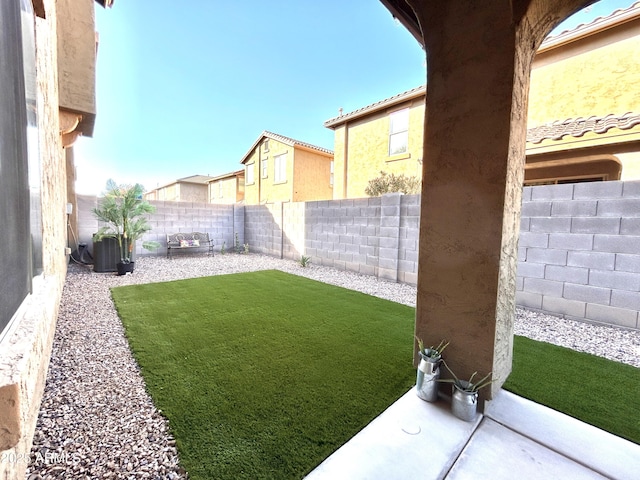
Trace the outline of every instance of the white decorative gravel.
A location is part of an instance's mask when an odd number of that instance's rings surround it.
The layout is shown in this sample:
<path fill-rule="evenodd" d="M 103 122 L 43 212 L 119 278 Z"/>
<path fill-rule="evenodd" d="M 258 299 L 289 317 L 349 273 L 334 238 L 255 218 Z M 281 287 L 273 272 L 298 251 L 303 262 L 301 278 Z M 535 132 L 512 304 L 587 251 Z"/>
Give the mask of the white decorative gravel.
<path fill-rule="evenodd" d="M 416 288 L 408 285 L 380 281 L 372 277 L 315 265 L 303 268 L 297 262 L 256 254 L 177 256 L 172 260 L 148 255 L 137 260 L 134 274 L 121 277 L 114 274 L 94 273 L 86 266 L 70 265 L 61 303 L 51 360 L 27 475 L 27 479 L 93 479 L 97 478 L 130 479 L 187 479 L 187 474 L 179 467 L 175 441 L 168 435 L 167 422 L 151 401 L 130 350 L 109 293 L 109 287 L 258 270 L 276 269 L 359 291 L 415 307 Z M 623 362 L 640 367 L 640 332 L 568 320 L 549 315 L 518 309 L 516 313 L 515 333 Z"/>

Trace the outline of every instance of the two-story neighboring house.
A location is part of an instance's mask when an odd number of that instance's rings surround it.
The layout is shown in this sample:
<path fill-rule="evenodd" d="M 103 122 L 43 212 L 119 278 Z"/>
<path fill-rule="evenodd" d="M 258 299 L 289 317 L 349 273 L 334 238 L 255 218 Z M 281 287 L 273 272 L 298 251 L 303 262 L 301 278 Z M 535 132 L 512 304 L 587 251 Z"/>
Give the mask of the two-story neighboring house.
<path fill-rule="evenodd" d="M 253 205 L 277 202 L 296 202 L 333 199 L 332 175 L 333 152 L 324 148 L 265 131 L 258 138 L 239 162 L 245 167 L 245 193 L 244 200 L 246 205 Z"/>
<path fill-rule="evenodd" d="M 630 7 L 545 40 L 539 50 L 533 64 L 529 102 L 525 184 L 557 183 L 581 181 L 622 180 L 640 179 L 640 25 L 640 2 Z M 334 178 L 334 199 L 364 197 L 368 181 L 379 176 L 381 171 L 420 177 L 421 173 L 426 87 L 422 86 L 328 120 L 324 125 L 335 131 Z"/>
<path fill-rule="evenodd" d="M 245 174 L 245 170 L 240 170 L 215 177 L 208 182 L 208 193 L 209 203 L 218 204 L 235 204 L 244 200 Z"/>
<path fill-rule="evenodd" d="M 144 196 L 146 200 L 172 201 L 195 202 L 206 203 L 209 201 L 209 182 L 215 178 L 207 175 L 192 175 L 192 176 L 181 178 L 175 181 L 147 192 Z"/>

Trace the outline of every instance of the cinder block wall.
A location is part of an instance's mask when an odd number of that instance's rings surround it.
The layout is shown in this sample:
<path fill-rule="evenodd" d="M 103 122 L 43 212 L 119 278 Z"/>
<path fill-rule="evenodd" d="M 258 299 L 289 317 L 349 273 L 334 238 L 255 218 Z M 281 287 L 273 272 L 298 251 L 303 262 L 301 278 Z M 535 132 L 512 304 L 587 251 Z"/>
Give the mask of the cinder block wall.
<path fill-rule="evenodd" d="M 530 187 L 524 189 L 519 251 L 516 302 L 521 306 L 571 318 L 600 322 L 640 329 L 640 181 L 572 184 Z M 151 219 L 153 230 L 147 237 L 164 244 L 166 233 L 197 230 L 209 232 L 219 248 L 224 240 L 228 249 L 233 248 L 237 231 L 240 244 L 248 243 L 251 252 L 298 260 L 302 254 L 310 256 L 313 263 L 415 285 L 417 281 L 420 195 L 391 194 L 372 198 L 244 206 L 199 204 L 184 202 L 151 202 L 158 207 Z M 95 197 L 79 197 L 80 240 L 91 244 L 91 234 L 97 230 L 98 224 L 87 211 L 96 203 Z M 138 247 L 138 254 L 149 254 Z"/>
<path fill-rule="evenodd" d="M 569 318 L 584 319 L 640 329 L 640 181 L 628 182 L 600 182 L 530 187 L 524 188 L 517 283 L 517 305 L 562 315 Z"/>
<path fill-rule="evenodd" d="M 381 197 L 329 201 L 307 202 L 305 216 L 305 254 L 311 256 L 314 263 L 375 276 L 388 280 L 416 284 L 417 280 L 417 258 L 419 223 L 419 195 L 388 194 Z"/>
<path fill-rule="evenodd" d="M 215 249 L 219 251 L 224 241 L 227 250 L 234 245 L 236 230 L 239 235 L 239 240 L 243 242 L 244 230 L 244 220 L 240 221 L 238 217 L 243 215 L 243 207 L 232 205 L 223 205 L 193 202 L 152 201 L 148 202 L 156 207 L 156 211 L 148 217 L 152 230 L 142 237 L 142 241 L 158 241 L 163 247 L 153 251 L 143 250 L 141 241 L 136 243 L 136 255 L 166 255 L 166 234 L 197 231 L 209 234 L 215 245 Z M 92 236 L 101 226 L 91 211 L 97 204 L 98 199 L 94 196 L 78 195 L 78 237 L 80 243 L 86 243 L 92 254 Z"/>

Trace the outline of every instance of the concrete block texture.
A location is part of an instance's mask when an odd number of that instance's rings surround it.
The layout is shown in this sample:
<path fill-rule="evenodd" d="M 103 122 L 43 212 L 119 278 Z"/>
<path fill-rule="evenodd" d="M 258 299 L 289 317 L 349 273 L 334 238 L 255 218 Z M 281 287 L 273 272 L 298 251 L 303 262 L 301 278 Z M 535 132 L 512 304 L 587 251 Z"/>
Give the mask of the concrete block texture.
<path fill-rule="evenodd" d="M 571 229 L 571 218 L 567 217 L 532 217 L 530 224 L 530 231 L 538 233 L 569 233 Z"/>
<path fill-rule="evenodd" d="M 617 200 L 609 199 L 599 200 L 597 211 L 598 216 L 608 217 L 612 216 L 617 217 L 625 217 L 636 218 L 640 216 L 640 199 L 629 198 L 631 199 L 615 199 Z"/>
<path fill-rule="evenodd" d="M 640 274 L 640 255 L 621 254 L 617 254 L 615 257 L 615 270 L 636 273 Z M 614 268 L 608 269 L 610 270 Z"/>
<path fill-rule="evenodd" d="M 612 253 L 607 253 L 588 251 L 574 251 L 576 252 L 569 251 L 567 259 L 567 266 L 582 267 L 604 270 L 613 270 L 616 263 L 616 255 Z"/>
<path fill-rule="evenodd" d="M 640 179 L 635 181 L 628 181 L 624 182 L 623 189 L 623 197 L 628 198 L 640 198 Z"/>
<path fill-rule="evenodd" d="M 590 285 L 613 289 L 629 291 L 640 291 L 640 275 L 634 273 L 617 271 L 609 272 L 611 271 L 591 270 L 589 274 L 589 285 Z"/>
<path fill-rule="evenodd" d="M 594 234 L 598 233 L 603 234 L 620 234 L 620 229 L 621 219 L 616 217 L 573 217 L 571 223 L 571 233 L 575 233 Z"/>
<path fill-rule="evenodd" d="M 563 249 L 575 251 L 576 250 L 592 250 L 593 246 L 593 234 L 563 233 L 551 233 L 549 236 L 549 248 L 554 249 Z"/>
<path fill-rule="evenodd" d="M 586 314 L 585 317 L 590 320 L 631 328 L 638 328 L 638 312 L 636 311 L 620 308 L 596 304 L 587 304 Z"/>
<path fill-rule="evenodd" d="M 563 266 L 551 265 L 547 265 L 544 272 L 544 279 L 585 285 L 589 283 L 589 271 L 587 268 Z"/>
<path fill-rule="evenodd" d="M 562 184 L 560 185 L 548 185 L 538 186 L 532 189 L 531 196 L 531 201 L 546 200 L 552 200 L 563 199 L 567 200 L 573 199 L 574 185 L 572 184 Z"/>
<path fill-rule="evenodd" d="M 573 217 L 594 216 L 596 215 L 598 202 L 595 200 L 586 200 L 578 201 L 574 200 L 572 201 L 555 201 L 552 203 L 551 214 L 553 216 L 569 216 Z"/>
<path fill-rule="evenodd" d="M 544 296 L 542 302 L 542 310 L 575 317 L 584 318 L 586 311 L 586 303 L 584 302 L 562 298 L 548 296 Z"/>
<path fill-rule="evenodd" d="M 619 290 L 613 290 L 611 297 L 611 306 L 633 310 L 640 311 L 640 292 L 623 291 Z"/>
<path fill-rule="evenodd" d="M 574 185 L 574 199 L 592 199 L 615 198 L 623 197 L 622 196 L 624 182 L 618 181 L 613 181 L 609 182 L 589 182 L 579 183 Z"/>
<path fill-rule="evenodd" d="M 594 237 L 594 241 L 593 250 L 601 252 L 621 253 L 636 254 L 640 255 L 640 236 L 630 236 L 632 235 L 622 236 L 596 234 Z"/>
<path fill-rule="evenodd" d="M 545 248 L 549 247 L 549 233 L 543 233 L 521 232 L 519 238 L 519 247 L 532 247 Z"/>
<path fill-rule="evenodd" d="M 631 235 L 640 236 L 640 216 L 635 218 L 622 218 L 621 220 L 620 233 L 623 235 Z M 639 206 L 640 208 L 640 201 Z"/>
<path fill-rule="evenodd" d="M 551 216 L 552 202 L 548 201 L 549 202 L 523 202 L 521 212 L 521 217 L 546 217 Z"/>
<path fill-rule="evenodd" d="M 526 262 L 519 262 L 517 269 L 517 276 L 521 277 L 534 278 L 545 278 L 545 264 L 540 263 Z"/>
<path fill-rule="evenodd" d="M 555 281 L 536 278 L 524 278 L 524 287 L 525 291 L 542 295 L 548 295 L 558 297 L 562 297 L 563 293 L 563 283 Z"/>
<path fill-rule="evenodd" d="M 516 304 L 520 306 L 535 309 L 542 309 L 542 301 L 543 297 L 541 294 L 524 291 L 516 291 Z"/>
<path fill-rule="evenodd" d="M 528 262 L 557 265 L 566 265 L 568 253 L 567 250 L 556 249 L 530 248 L 526 248 L 526 261 Z"/>
<path fill-rule="evenodd" d="M 611 289 L 594 286 L 570 284 L 565 284 L 562 297 L 567 299 L 580 301 L 590 303 L 596 303 L 604 305 L 610 305 Z"/>

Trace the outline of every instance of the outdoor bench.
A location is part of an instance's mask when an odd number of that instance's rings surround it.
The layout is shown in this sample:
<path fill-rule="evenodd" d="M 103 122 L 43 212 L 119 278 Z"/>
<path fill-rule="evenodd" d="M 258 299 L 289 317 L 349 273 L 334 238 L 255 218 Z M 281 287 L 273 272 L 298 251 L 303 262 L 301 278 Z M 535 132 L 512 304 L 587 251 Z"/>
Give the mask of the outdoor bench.
<path fill-rule="evenodd" d="M 181 233 L 167 234 L 167 256 L 171 258 L 173 250 L 183 249 L 207 248 L 207 253 L 213 255 L 214 242 L 209 237 L 209 233 L 194 232 L 189 233 Z"/>

